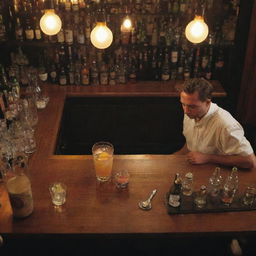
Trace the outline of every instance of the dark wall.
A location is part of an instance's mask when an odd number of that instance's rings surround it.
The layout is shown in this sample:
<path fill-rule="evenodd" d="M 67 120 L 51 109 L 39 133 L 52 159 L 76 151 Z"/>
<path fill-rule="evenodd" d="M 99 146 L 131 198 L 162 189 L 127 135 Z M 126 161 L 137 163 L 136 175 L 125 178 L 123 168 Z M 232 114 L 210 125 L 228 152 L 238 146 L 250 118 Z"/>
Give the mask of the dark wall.
<path fill-rule="evenodd" d="M 229 110 L 235 117 L 237 113 L 237 107 L 243 70 L 245 60 L 245 56 L 247 45 L 251 19 L 252 9 L 254 0 L 248 0 L 244 1 L 240 0 L 240 12 L 238 18 L 234 45 L 230 51 L 229 61 L 227 70 L 228 74 L 225 80 L 221 81 L 224 88 L 227 93 L 227 97 L 226 104 L 225 108 Z"/>

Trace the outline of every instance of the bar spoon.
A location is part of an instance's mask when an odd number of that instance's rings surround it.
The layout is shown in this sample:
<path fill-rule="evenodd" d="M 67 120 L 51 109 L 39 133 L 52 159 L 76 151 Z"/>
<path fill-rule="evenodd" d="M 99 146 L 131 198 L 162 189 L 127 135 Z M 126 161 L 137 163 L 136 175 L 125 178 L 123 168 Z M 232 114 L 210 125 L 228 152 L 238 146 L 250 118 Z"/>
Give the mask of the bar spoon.
<path fill-rule="evenodd" d="M 152 208 L 151 201 L 155 194 L 156 194 L 157 190 L 158 189 L 154 189 L 149 197 L 146 201 L 140 201 L 138 205 L 139 205 L 139 207 L 143 210 L 150 210 Z"/>

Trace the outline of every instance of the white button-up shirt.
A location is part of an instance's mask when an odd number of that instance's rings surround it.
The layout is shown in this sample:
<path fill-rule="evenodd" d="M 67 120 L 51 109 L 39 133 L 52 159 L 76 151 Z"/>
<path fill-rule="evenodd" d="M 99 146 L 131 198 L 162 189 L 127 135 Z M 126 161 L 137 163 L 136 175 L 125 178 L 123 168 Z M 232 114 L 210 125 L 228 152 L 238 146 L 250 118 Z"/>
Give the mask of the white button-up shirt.
<path fill-rule="evenodd" d="M 185 114 L 183 124 L 183 133 L 186 139 L 187 147 L 189 151 L 195 151 L 208 154 L 227 155 L 248 155 L 253 153 L 253 149 L 248 141 L 244 136 L 244 132 L 242 126 L 234 119 L 230 113 L 223 109 L 218 106 L 217 104 L 211 103 L 208 111 L 206 115 L 198 121 L 191 119 Z"/>

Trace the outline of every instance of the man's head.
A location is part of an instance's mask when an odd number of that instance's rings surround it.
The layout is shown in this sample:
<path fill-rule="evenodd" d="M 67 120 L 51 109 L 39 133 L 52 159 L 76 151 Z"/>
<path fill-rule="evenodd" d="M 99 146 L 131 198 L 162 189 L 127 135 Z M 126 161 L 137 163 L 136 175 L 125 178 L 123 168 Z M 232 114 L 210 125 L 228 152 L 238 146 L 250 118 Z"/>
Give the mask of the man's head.
<path fill-rule="evenodd" d="M 183 90 L 180 95 L 180 99 L 184 112 L 189 118 L 198 120 L 200 119 L 207 113 L 210 106 L 213 88 L 211 84 L 206 80 L 202 78 L 194 78 L 189 80 L 185 81 Z"/>

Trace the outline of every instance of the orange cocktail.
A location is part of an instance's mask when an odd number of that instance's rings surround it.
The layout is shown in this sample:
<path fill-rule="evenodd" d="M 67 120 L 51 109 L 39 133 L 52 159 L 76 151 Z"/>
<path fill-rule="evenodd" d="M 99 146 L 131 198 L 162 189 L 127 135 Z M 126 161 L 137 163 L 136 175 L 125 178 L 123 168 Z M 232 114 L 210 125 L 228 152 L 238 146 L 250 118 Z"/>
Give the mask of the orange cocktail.
<path fill-rule="evenodd" d="M 94 161 L 94 165 L 97 179 L 102 182 L 109 180 L 111 176 L 113 161 L 113 155 L 114 149 L 112 144 L 107 142 L 97 142 L 99 143 L 95 143 L 92 149 Z"/>

